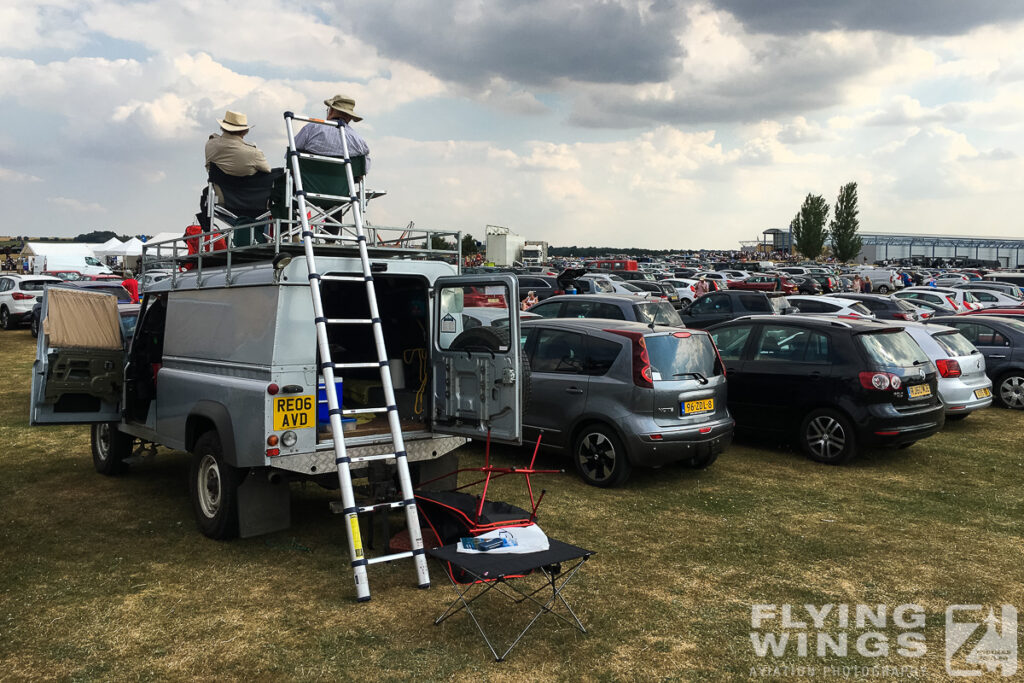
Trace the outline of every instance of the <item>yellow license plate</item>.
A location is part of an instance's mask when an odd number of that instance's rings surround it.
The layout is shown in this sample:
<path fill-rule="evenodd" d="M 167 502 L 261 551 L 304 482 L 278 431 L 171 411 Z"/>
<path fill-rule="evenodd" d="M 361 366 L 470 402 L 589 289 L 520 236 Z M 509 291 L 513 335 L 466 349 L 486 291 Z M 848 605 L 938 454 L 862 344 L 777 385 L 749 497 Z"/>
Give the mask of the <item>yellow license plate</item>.
<path fill-rule="evenodd" d="M 929 396 L 931 395 L 930 385 L 926 384 L 908 386 L 908 398 L 919 398 Z"/>
<path fill-rule="evenodd" d="M 273 430 L 277 430 L 311 428 L 315 426 L 316 414 L 316 399 L 312 396 L 289 396 L 285 397 L 274 397 L 273 402 Z"/>
<path fill-rule="evenodd" d="M 991 393 L 990 389 L 986 388 L 975 390 L 974 394 L 976 398 L 980 399 L 990 397 Z"/>
<path fill-rule="evenodd" d="M 707 412 L 714 410 L 714 401 L 713 397 L 708 399 L 703 399 L 683 402 L 683 414 L 691 414 Z"/>

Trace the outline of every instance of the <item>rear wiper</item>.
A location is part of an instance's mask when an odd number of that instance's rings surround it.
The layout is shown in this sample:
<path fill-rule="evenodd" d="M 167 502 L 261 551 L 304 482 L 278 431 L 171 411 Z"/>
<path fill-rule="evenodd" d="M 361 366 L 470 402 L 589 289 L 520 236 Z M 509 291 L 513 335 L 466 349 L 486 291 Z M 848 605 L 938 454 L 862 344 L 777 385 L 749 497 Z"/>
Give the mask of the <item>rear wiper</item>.
<path fill-rule="evenodd" d="M 917 366 L 923 364 L 928 361 L 916 360 L 915 360 L 913 364 L 915 366 Z"/>
<path fill-rule="evenodd" d="M 698 372 L 688 372 L 684 373 L 673 374 L 673 377 L 694 377 L 699 383 L 703 385 L 708 383 L 708 380 L 705 376 Z"/>

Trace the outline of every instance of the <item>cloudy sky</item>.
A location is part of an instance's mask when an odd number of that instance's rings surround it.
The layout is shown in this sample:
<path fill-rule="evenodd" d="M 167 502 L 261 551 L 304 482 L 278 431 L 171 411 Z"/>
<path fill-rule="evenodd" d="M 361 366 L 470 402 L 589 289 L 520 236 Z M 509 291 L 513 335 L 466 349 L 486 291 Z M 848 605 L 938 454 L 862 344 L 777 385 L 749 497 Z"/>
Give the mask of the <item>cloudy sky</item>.
<path fill-rule="evenodd" d="M 1024 3 L 1019 0 L 741 0 L 601 2 L 506 0 L 238 1 L 21 0 L 0 5 L 0 234 L 71 235 L 98 228 L 129 234 L 184 230 L 205 180 L 202 146 L 227 108 L 245 112 L 255 127 L 249 136 L 276 166 L 283 164 L 285 110 L 321 116 L 323 99 L 338 92 L 354 96 L 374 161 L 369 186 L 389 193 L 370 206 L 369 217 L 377 225 L 415 225 L 482 234 L 489 223 L 558 245 L 587 244 L 665 248 L 735 247 L 767 228 L 787 226 L 807 192 L 822 193 L 831 204 L 843 182 L 858 182 L 863 231 L 1021 236 L 1019 203 L 1024 199 Z"/>

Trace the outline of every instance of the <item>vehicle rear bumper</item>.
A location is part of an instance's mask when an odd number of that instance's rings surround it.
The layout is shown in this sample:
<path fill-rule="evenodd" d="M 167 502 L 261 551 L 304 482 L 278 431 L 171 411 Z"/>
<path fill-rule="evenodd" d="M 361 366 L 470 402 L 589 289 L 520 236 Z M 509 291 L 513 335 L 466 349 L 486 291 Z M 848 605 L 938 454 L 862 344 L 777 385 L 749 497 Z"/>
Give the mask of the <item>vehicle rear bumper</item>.
<path fill-rule="evenodd" d="M 971 377 L 964 380 L 957 378 L 945 378 L 939 381 L 938 387 L 940 396 L 945 406 L 945 414 L 967 414 L 979 409 L 989 407 L 992 403 L 992 382 L 986 375 L 982 374 L 977 377 Z M 975 396 L 975 391 L 988 388 L 989 396 L 980 399 Z"/>
<path fill-rule="evenodd" d="M 682 427 L 653 427 L 650 432 L 638 433 L 631 437 L 628 447 L 632 463 L 639 466 L 657 466 L 723 451 L 729 446 L 732 440 L 735 422 L 729 417 L 721 420 Z"/>
<path fill-rule="evenodd" d="M 869 447 L 902 446 L 929 437 L 941 429 L 945 421 L 945 406 L 941 403 L 905 414 L 898 412 L 889 404 L 877 404 L 869 406 L 869 418 L 859 426 L 859 438 L 862 444 Z"/>

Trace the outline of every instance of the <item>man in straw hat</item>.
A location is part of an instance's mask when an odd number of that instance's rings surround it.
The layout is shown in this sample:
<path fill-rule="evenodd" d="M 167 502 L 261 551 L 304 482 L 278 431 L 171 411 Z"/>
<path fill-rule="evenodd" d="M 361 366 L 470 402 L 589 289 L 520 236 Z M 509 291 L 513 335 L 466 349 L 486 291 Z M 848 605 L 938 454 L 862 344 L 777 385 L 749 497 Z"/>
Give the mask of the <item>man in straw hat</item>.
<path fill-rule="evenodd" d="M 251 176 L 257 173 L 268 173 L 271 169 L 263 153 L 256 145 L 243 141 L 250 128 L 245 114 L 227 110 L 223 119 L 218 120 L 222 130 L 221 135 L 210 135 L 205 147 L 205 163 L 208 171 L 211 163 L 216 164 L 222 172 L 228 175 L 239 177 Z M 218 202 L 223 202 L 223 196 L 220 188 L 215 186 Z"/>
<path fill-rule="evenodd" d="M 346 136 L 350 156 L 364 156 L 366 171 L 370 168 L 369 148 L 366 142 L 349 124 L 363 120 L 354 111 L 355 99 L 342 95 L 336 95 L 324 101 L 328 108 L 326 118 L 330 121 L 341 121 L 341 127 L 328 126 L 317 124 L 307 124 L 295 135 L 296 149 L 303 152 L 327 156 L 344 157 L 344 152 L 341 134 Z"/>

